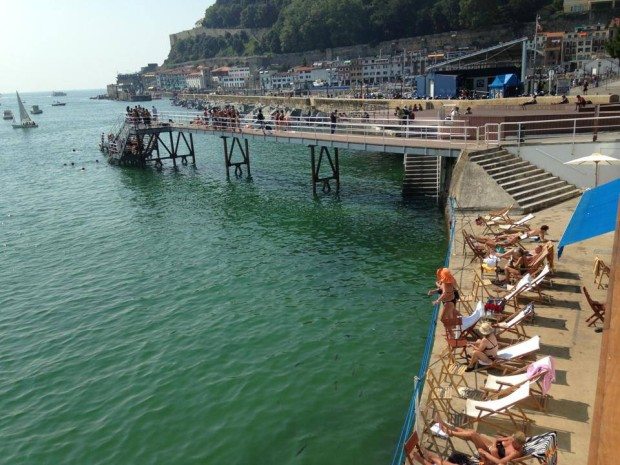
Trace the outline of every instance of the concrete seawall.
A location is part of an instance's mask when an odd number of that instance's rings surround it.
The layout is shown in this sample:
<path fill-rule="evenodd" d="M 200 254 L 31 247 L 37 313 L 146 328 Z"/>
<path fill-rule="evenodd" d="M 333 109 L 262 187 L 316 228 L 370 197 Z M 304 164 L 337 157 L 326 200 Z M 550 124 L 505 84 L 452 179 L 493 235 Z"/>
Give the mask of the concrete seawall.
<path fill-rule="evenodd" d="M 258 96 L 222 95 L 198 94 L 183 94 L 178 95 L 184 99 L 203 99 L 209 102 L 221 104 L 228 103 L 279 106 L 308 109 L 312 108 L 322 111 L 329 111 L 336 109 L 347 111 L 389 111 L 402 106 L 415 104 L 424 106 L 424 109 L 430 110 L 458 105 L 462 107 L 483 108 L 495 108 L 503 110 L 509 107 L 517 107 L 530 100 L 530 97 L 521 97 L 481 100 L 411 100 L 391 99 L 361 99 L 339 98 L 311 97 Z M 619 101 L 619 96 L 614 94 L 588 95 L 587 99 L 597 104 L 615 103 Z M 539 106 L 553 105 L 559 101 L 559 96 L 546 96 L 537 98 Z"/>

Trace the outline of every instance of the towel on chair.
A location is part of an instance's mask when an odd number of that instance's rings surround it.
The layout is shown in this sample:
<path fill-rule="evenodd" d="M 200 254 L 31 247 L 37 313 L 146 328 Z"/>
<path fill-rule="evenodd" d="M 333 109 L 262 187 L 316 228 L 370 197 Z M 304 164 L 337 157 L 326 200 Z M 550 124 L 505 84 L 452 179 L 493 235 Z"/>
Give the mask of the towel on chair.
<path fill-rule="evenodd" d="M 543 373 L 544 373 L 541 384 L 543 394 L 546 395 L 550 389 L 552 384 L 555 380 L 555 369 L 553 359 L 552 357 L 545 357 L 529 365 L 527 369 L 527 373 L 528 379 L 531 379 Z"/>

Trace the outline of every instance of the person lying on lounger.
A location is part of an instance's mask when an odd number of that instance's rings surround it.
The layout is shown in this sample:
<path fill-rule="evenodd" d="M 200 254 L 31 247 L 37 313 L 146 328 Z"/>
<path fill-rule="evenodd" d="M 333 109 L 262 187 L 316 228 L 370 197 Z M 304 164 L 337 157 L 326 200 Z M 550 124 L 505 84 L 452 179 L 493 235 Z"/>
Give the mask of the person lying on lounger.
<path fill-rule="evenodd" d="M 451 455 L 447 460 L 442 459 L 438 454 L 419 448 L 419 452 L 414 452 L 414 458 L 420 463 L 426 465 L 470 465 L 475 463 L 486 464 L 506 464 L 524 456 L 524 446 L 526 442 L 526 435 L 521 431 L 516 431 L 512 436 L 500 436 L 492 437 L 481 434 L 473 430 L 456 427 L 451 427 L 442 422 L 439 418 L 436 418 L 442 429 L 448 436 L 455 437 L 471 442 L 475 445 L 481 460 L 479 462 L 462 453 L 456 452 Z"/>

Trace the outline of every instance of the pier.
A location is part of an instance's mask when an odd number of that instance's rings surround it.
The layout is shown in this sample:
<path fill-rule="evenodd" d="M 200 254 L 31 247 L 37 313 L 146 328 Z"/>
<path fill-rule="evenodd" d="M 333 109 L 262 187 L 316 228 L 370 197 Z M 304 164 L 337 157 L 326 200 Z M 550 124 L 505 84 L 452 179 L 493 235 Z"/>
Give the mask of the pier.
<path fill-rule="evenodd" d="M 106 139 L 102 134 L 100 149 L 109 154 L 110 163 L 126 166 L 145 166 L 149 164 L 160 167 L 169 159 L 173 165 L 195 163 L 196 159 L 193 136 L 203 134 L 215 135 L 221 137 L 225 168 L 228 179 L 232 170 L 236 177 L 251 176 L 250 142 L 258 141 L 307 146 L 310 156 L 312 189 L 315 194 L 320 190 L 326 193 L 340 190 L 339 149 L 402 154 L 406 158 L 404 193 L 416 192 L 410 188 L 423 180 L 424 192 L 438 197 L 446 177 L 442 174 L 451 162 L 441 164 L 438 160 L 456 160 L 463 150 L 473 151 L 499 147 L 513 147 L 519 155 L 522 146 L 534 143 L 567 143 L 571 144 L 620 139 L 620 117 L 614 112 L 605 116 L 543 119 L 538 118 L 521 121 L 487 122 L 482 121 L 477 125 L 467 125 L 461 120 L 374 118 L 341 118 L 334 124 L 327 117 L 301 117 L 289 118 L 285 121 L 272 121 L 267 114 L 265 121 L 259 123 L 251 114 L 235 119 L 205 116 L 200 113 L 164 113 L 147 122 L 142 118 L 122 117 Z M 429 175 L 416 175 L 419 170 L 428 170 L 430 157 L 437 158 L 438 164 Z"/>

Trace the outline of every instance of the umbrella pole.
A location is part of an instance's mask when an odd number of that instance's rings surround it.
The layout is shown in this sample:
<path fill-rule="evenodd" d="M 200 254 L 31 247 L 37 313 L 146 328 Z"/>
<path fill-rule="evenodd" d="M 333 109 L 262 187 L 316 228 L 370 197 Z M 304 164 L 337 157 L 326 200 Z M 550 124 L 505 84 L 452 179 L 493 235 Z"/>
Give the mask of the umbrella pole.
<path fill-rule="evenodd" d="M 598 174 L 599 162 L 595 162 L 595 187 L 599 186 L 598 185 Z"/>

